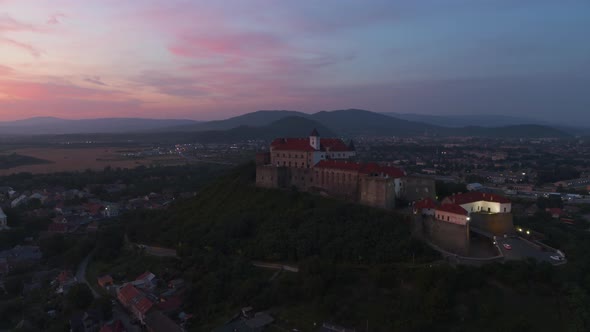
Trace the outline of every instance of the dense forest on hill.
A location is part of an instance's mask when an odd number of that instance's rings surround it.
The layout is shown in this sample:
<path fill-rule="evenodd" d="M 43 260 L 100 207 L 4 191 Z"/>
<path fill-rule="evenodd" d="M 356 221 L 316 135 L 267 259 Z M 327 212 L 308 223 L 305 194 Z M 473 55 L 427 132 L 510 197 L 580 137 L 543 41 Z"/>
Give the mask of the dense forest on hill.
<path fill-rule="evenodd" d="M 585 256 L 590 238 L 587 233 L 556 224 L 547 226 L 545 231 L 558 233 L 549 237 L 560 243 L 569 241 L 567 248 L 573 251 L 566 266 L 558 268 L 530 261 L 488 265 L 481 268 L 469 267 L 452 267 L 440 261 L 438 256 L 410 237 L 410 221 L 396 213 L 368 208 L 295 191 L 264 190 L 253 186 L 254 166 L 250 164 L 236 169 L 202 190 L 196 198 L 179 203 L 164 211 L 145 211 L 126 216 L 123 225 L 132 241 L 176 247 L 182 257 L 175 270 L 190 283 L 190 289 L 186 297 L 186 311 L 195 314 L 191 327 L 193 331 L 210 331 L 224 322 L 242 307 L 251 305 L 260 310 L 269 310 L 276 319 L 278 326 L 314 332 L 322 322 L 331 322 L 365 331 L 368 323 L 371 331 L 587 331 L 590 326 L 590 269 L 590 259 Z M 300 267 L 300 273 L 283 273 L 272 280 L 268 271 L 250 265 L 252 259 L 293 263 Z M 122 270 L 128 269 L 125 262 L 140 264 L 141 258 L 118 259 L 112 256 Z M 155 272 L 159 273 L 157 265 L 150 265 Z M 171 273 L 169 267 L 161 273 Z"/>
<path fill-rule="evenodd" d="M 190 256 L 192 252 L 208 248 L 227 255 L 237 255 L 252 259 L 288 262 L 296 262 L 318 255 L 331 262 L 355 264 L 367 264 L 401 262 L 407 261 L 413 256 L 417 259 L 425 256 L 426 248 L 411 237 L 409 221 L 399 214 L 365 207 L 341 201 L 323 198 L 295 191 L 268 190 L 254 187 L 253 183 L 255 174 L 253 165 L 246 165 L 204 189 L 196 199 L 181 203 L 171 210 L 155 212 L 142 211 L 130 216 L 128 223 L 128 235 L 139 242 L 153 242 L 165 246 L 178 246 L 182 253 Z"/>

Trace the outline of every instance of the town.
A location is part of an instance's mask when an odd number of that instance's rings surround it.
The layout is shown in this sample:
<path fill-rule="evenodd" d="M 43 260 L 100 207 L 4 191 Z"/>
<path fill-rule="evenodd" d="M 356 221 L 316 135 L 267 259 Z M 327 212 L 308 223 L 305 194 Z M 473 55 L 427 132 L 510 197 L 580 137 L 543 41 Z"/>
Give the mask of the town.
<path fill-rule="evenodd" d="M 308 137 L 276 138 L 271 141 L 239 141 L 221 144 L 182 144 L 153 146 L 140 154 L 177 154 L 187 159 L 187 165 L 120 170 L 90 171 L 61 175 L 60 180 L 44 175 L 34 175 L 24 180 L 20 175 L 7 176 L 0 188 L 0 236 L 6 237 L 0 256 L 0 284 L 6 293 L 27 295 L 50 290 L 53 306 L 46 306 L 44 314 L 50 321 L 60 315 L 60 303 L 85 292 L 91 294 L 85 310 L 73 310 L 66 320 L 72 331 L 181 331 L 189 327 L 193 314 L 184 303 L 191 287 L 180 271 L 172 273 L 183 249 L 177 246 L 162 247 L 157 244 L 133 242 L 125 236 L 117 246 L 128 252 L 123 260 L 143 256 L 166 261 L 155 266 L 157 272 L 136 268 L 123 273 L 118 265 L 105 266 L 91 262 L 94 251 L 88 243 L 130 215 L 150 211 L 163 211 L 199 195 L 198 190 L 215 169 L 218 174 L 249 158 L 256 161 L 256 187 L 299 191 L 382 209 L 395 211 L 411 218 L 411 234 L 437 253 L 450 265 L 480 266 L 500 262 L 531 260 L 556 266 L 567 265 L 567 252 L 554 245 L 542 231 L 526 220 L 551 220 L 573 228 L 588 228 L 590 169 L 586 161 L 590 152 L 585 141 L 527 140 L 483 140 L 476 138 L 412 138 L 356 137 L 346 142 L 338 138 L 324 138 L 314 129 Z M 286 323 L 268 312 L 255 310 L 246 302 L 241 310 L 214 331 L 261 330 Z M 65 236 L 78 253 L 59 258 L 63 253 L 49 253 Z M 283 265 L 259 261 L 254 267 L 279 271 L 300 270 L 296 265 Z M 313 322 L 324 331 L 343 331 L 347 328 L 326 320 Z M 24 327 L 39 324 L 24 319 L 17 324 Z M 186 183 L 187 174 L 202 174 Z"/>

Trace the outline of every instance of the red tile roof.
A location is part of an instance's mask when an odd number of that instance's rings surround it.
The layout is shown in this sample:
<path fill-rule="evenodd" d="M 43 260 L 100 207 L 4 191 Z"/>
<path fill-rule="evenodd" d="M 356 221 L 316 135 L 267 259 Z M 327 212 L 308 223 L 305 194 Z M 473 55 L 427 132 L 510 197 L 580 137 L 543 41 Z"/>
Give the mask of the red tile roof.
<path fill-rule="evenodd" d="M 378 164 L 374 163 L 363 163 L 351 162 L 336 160 L 323 160 L 314 166 L 314 168 L 335 169 L 337 170 L 352 171 L 358 172 L 362 174 L 384 174 L 394 178 L 402 178 L 405 174 L 403 171 L 397 168 L 388 166 L 382 166 Z"/>
<path fill-rule="evenodd" d="M 175 296 L 168 298 L 156 304 L 157 308 L 161 310 L 162 311 L 167 312 L 174 311 L 181 307 L 183 302 L 181 297 L 179 296 Z"/>
<path fill-rule="evenodd" d="M 121 332 L 125 331 L 125 328 L 121 320 L 117 320 L 116 322 L 110 323 L 104 325 L 99 332 Z"/>
<path fill-rule="evenodd" d="M 308 138 L 277 138 L 271 143 L 271 147 L 276 150 L 299 151 L 316 151 L 310 144 Z M 336 138 L 320 138 L 320 151 L 330 151 L 341 152 L 350 150 L 346 144 L 340 139 Z"/>
<path fill-rule="evenodd" d="M 456 204 L 444 204 L 435 209 L 438 211 L 446 212 L 455 214 L 467 216 L 469 214 L 468 213 L 465 209 L 460 206 Z"/>
<path fill-rule="evenodd" d="M 469 192 L 467 193 L 457 194 L 447 197 L 454 203 L 460 205 L 471 203 L 479 201 L 495 202 L 502 203 L 512 203 L 509 199 L 499 195 L 489 193 L 475 192 Z"/>
<path fill-rule="evenodd" d="M 95 215 L 99 213 L 103 208 L 104 207 L 100 204 L 94 203 L 88 203 L 84 204 L 84 207 L 90 214 Z"/>
<path fill-rule="evenodd" d="M 56 277 L 57 281 L 61 284 L 65 283 L 74 277 L 70 271 L 61 271 L 59 275 Z"/>
<path fill-rule="evenodd" d="M 57 233 L 66 233 L 67 231 L 67 224 L 52 222 L 48 227 L 48 232 Z"/>
<path fill-rule="evenodd" d="M 323 138 L 321 139 L 320 140 L 321 150 L 324 151 L 334 151 L 338 152 L 349 151 L 349 149 L 347 145 L 340 139 L 334 138 Z"/>
<path fill-rule="evenodd" d="M 143 280 L 147 280 L 146 279 L 150 281 L 154 278 L 155 278 L 155 275 L 152 273 L 148 271 L 146 271 L 141 275 L 136 278 L 137 281 Z"/>
<path fill-rule="evenodd" d="M 110 284 L 112 285 L 114 281 L 110 275 L 105 275 L 97 278 L 97 281 L 100 286 L 103 287 Z"/>
<path fill-rule="evenodd" d="M 436 204 L 433 199 L 429 198 L 425 198 L 427 199 L 424 199 L 415 203 L 414 205 L 415 209 L 434 209 L 436 208 Z"/>
<path fill-rule="evenodd" d="M 135 307 L 136 310 L 143 314 L 144 314 L 154 305 L 149 299 L 130 283 L 128 283 L 119 290 L 119 299 L 122 301 L 124 306 L 129 307 Z"/>

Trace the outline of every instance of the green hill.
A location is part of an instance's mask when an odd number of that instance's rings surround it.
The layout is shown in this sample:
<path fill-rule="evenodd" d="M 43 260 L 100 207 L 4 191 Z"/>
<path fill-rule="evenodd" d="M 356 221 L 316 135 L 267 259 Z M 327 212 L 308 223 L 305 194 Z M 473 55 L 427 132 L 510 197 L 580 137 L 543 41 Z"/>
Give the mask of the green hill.
<path fill-rule="evenodd" d="M 305 193 L 263 189 L 253 186 L 255 170 L 252 164 L 242 167 L 203 190 L 196 199 L 179 205 L 174 209 L 159 213 L 150 213 L 150 217 L 141 216 L 136 220 L 138 228 L 133 222 L 128 235 L 137 241 L 156 243 L 163 246 L 174 246 L 181 243 L 191 250 L 211 249 L 227 255 L 237 254 L 248 259 L 289 262 L 299 262 L 314 256 L 320 256 L 332 262 L 356 264 L 371 264 L 397 262 L 406 262 L 427 250 L 410 237 L 410 228 L 407 220 L 399 214 L 369 208 L 336 200 L 322 198 Z"/>
<path fill-rule="evenodd" d="M 575 281 L 586 265 L 567 263 L 567 272 L 531 262 L 512 262 L 481 267 L 452 267 L 438 260 L 438 255 L 410 237 L 410 221 L 397 213 L 365 207 L 299 192 L 256 188 L 253 184 L 255 172 L 253 163 L 240 167 L 203 189 L 196 198 L 178 203 L 163 211 L 140 211 L 122 218 L 131 241 L 176 248 L 182 259 L 172 267 L 161 268 L 163 264 L 141 256 L 119 257 L 116 262 L 119 267 L 97 271 L 103 273 L 115 270 L 127 271 L 129 278 L 147 268 L 158 274 L 181 276 L 188 284 L 184 310 L 195 315 L 189 327 L 190 331 L 209 331 L 220 326 L 242 307 L 251 305 L 260 310 L 268 310 L 276 319 L 276 324 L 286 330 L 316 331 L 321 322 L 331 322 L 364 331 L 369 320 L 371 331 L 551 331 L 567 329 L 583 332 L 587 322 L 582 316 L 590 312 L 587 306 L 588 292 Z M 271 277 L 274 272 L 251 266 L 252 260 L 298 264 L 300 273 L 282 273 Z M 136 268 L 129 274 L 130 265 Z"/>

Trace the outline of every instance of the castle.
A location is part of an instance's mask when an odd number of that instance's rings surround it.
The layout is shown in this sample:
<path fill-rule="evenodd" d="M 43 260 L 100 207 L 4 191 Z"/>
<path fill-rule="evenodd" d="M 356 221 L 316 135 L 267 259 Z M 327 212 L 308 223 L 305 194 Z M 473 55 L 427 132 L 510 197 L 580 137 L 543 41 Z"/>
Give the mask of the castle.
<path fill-rule="evenodd" d="M 314 129 L 308 138 L 277 138 L 271 143 L 269 152 L 257 154 L 256 182 L 257 186 L 267 188 L 296 188 L 303 191 L 317 192 L 375 207 L 390 209 L 395 208 L 396 200 L 412 201 L 435 196 L 435 185 L 432 179 L 407 175 L 404 171 L 395 167 L 382 165 L 375 163 L 362 163 L 354 161 L 356 150 L 352 141 L 347 145 L 341 139 L 333 138 L 321 138 L 318 132 Z"/>

